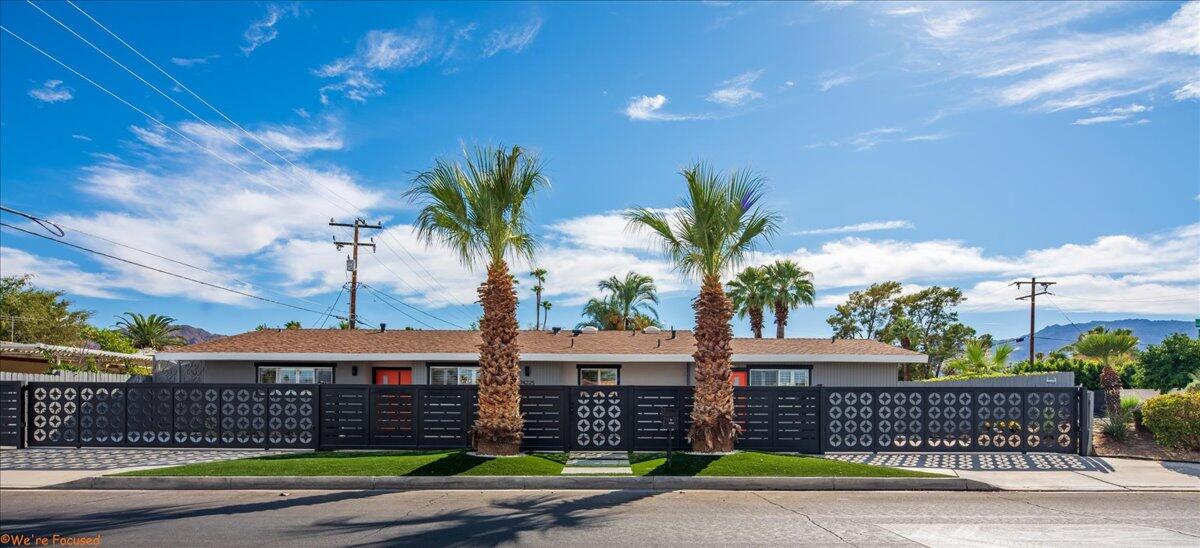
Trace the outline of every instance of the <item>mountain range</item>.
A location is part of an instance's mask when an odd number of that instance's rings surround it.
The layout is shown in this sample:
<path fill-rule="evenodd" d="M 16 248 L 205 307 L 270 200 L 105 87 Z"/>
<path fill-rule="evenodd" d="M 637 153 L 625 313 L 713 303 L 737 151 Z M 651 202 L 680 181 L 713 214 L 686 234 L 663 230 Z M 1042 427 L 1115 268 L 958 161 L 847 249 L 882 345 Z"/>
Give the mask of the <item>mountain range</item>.
<path fill-rule="evenodd" d="M 1161 343 L 1163 339 L 1174 333 L 1184 333 L 1193 338 L 1197 337 L 1197 328 L 1193 322 L 1176 320 L 1123 319 L 1107 321 L 1094 321 L 1063 325 L 1057 324 L 1044 327 L 1035 332 L 1035 348 L 1037 352 L 1047 354 L 1073 343 L 1080 334 L 1099 326 L 1109 330 L 1128 329 L 1139 339 L 1139 348 L 1143 349 L 1148 345 Z M 1027 335 L 1013 338 L 995 341 L 994 345 L 1008 344 L 1015 349 L 1011 359 L 1016 362 L 1028 358 L 1028 346 Z"/>
<path fill-rule="evenodd" d="M 204 329 L 188 325 L 175 325 L 179 329 L 174 333 L 185 340 L 187 344 L 195 344 L 225 337 L 225 335 L 211 333 Z"/>

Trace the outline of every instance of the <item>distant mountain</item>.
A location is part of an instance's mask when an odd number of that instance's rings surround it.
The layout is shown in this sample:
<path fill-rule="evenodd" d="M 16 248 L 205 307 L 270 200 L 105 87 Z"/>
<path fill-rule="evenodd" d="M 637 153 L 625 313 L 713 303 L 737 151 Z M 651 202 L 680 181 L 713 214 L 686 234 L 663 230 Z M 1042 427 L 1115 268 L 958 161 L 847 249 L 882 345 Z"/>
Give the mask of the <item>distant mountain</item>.
<path fill-rule="evenodd" d="M 225 335 L 215 334 L 207 331 L 201 328 L 194 327 L 189 325 L 177 325 L 178 329 L 176 334 L 185 340 L 187 344 L 195 344 L 225 337 Z"/>
<path fill-rule="evenodd" d="M 1094 321 L 1075 324 L 1047 326 L 1035 332 L 1036 351 L 1045 354 L 1061 348 L 1074 342 L 1080 334 L 1101 325 L 1109 330 L 1128 329 L 1139 338 L 1139 347 L 1144 349 L 1148 345 L 1161 343 L 1166 337 L 1174 333 L 1184 333 L 1194 338 L 1198 335 L 1194 322 L 1174 320 L 1125 319 L 1109 321 Z M 1007 343 L 1015 349 L 1011 360 L 1018 361 L 1028 358 L 1028 340 L 1017 342 L 1015 338 L 996 341 L 996 345 Z"/>

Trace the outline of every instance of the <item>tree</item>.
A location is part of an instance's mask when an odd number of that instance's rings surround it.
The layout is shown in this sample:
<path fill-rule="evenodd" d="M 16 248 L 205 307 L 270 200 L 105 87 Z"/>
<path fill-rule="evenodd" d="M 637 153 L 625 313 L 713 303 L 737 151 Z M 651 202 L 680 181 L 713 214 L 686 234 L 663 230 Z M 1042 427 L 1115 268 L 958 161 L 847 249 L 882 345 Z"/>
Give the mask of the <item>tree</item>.
<path fill-rule="evenodd" d="M 735 279 L 727 283 L 728 295 L 739 318 L 749 316 L 751 329 L 755 338 L 761 339 L 764 326 L 763 308 L 770 302 L 767 297 L 770 290 L 763 268 L 751 266 L 744 269 L 736 275 Z"/>
<path fill-rule="evenodd" d="M 552 302 L 547 300 L 542 302 L 541 308 L 543 309 L 543 319 L 544 325 L 548 325 L 548 314 L 552 307 Z"/>
<path fill-rule="evenodd" d="M 98 346 L 100 350 L 130 354 L 137 353 L 138 349 L 134 345 L 130 338 L 126 336 L 121 332 L 116 330 L 99 328 L 88 325 L 83 328 L 82 333 L 83 339 L 93 342 Z"/>
<path fill-rule="evenodd" d="M 1006 370 L 1008 359 L 1014 350 L 1011 346 L 1003 345 L 992 351 L 982 340 L 973 340 L 966 343 L 964 350 L 961 354 L 945 362 L 945 367 L 953 374 L 977 375 L 991 373 L 998 373 Z"/>
<path fill-rule="evenodd" d="M 893 281 L 873 284 L 866 289 L 852 292 L 845 303 L 834 308 L 836 312 L 827 319 L 827 323 L 834 329 L 834 338 L 847 339 L 860 337 L 875 340 L 893 317 L 894 301 L 901 291 L 901 283 Z"/>
<path fill-rule="evenodd" d="M 129 338 L 136 348 L 151 348 L 161 351 L 164 347 L 185 344 L 184 340 L 176 334 L 178 327 L 174 325 L 175 319 L 168 316 L 153 314 L 147 316 L 127 311 L 116 324 L 123 334 Z"/>
<path fill-rule="evenodd" d="M 777 232 L 780 216 L 758 205 L 765 185 L 764 179 L 748 171 L 738 171 L 728 175 L 714 171 L 700 162 L 681 171 L 688 190 L 677 208 L 669 210 L 636 208 L 626 214 L 631 226 L 647 232 L 662 245 L 678 272 L 701 279 L 700 293 L 694 301 L 696 350 L 693 354 L 696 383 L 691 427 L 688 435 L 694 450 L 704 452 L 724 452 L 732 450 L 738 431 L 733 419 L 733 391 L 731 379 L 731 351 L 733 305 L 724 291 L 721 274 L 741 263 L 759 240 Z"/>
<path fill-rule="evenodd" d="M 536 268 L 529 274 L 534 278 L 536 283 L 532 288 L 535 294 L 535 330 L 541 329 L 543 325 L 541 322 L 542 300 L 542 294 L 544 290 L 544 286 L 546 279 L 547 271 L 542 268 Z"/>
<path fill-rule="evenodd" d="M 472 436 L 476 451 L 486 454 L 509 455 L 518 453 L 522 434 L 523 420 L 520 408 L 520 376 L 516 291 L 509 271 L 508 258 L 532 260 L 536 245 L 534 236 L 529 229 L 529 207 L 534 194 L 549 183 L 537 158 L 516 146 L 507 151 L 502 148 L 478 147 L 471 153 L 464 151 L 464 164 L 438 159 L 434 167 L 417 175 L 406 197 L 421 206 L 415 221 L 418 236 L 428 244 L 439 243 L 455 251 L 464 265 L 472 268 L 482 263 L 487 267 L 487 279 L 477 288 L 482 309 L 478 405 Z"/>
<path fill-rule="evenodd" d="M 622 331 L 633 328 L 638 315 L 657 320 L 657 312 L 653 305 L 659 303 L 653 278 L 630 271 L 622 278 L 613 276 L 598 283 L 598 288 L 607 293 L 602 299 L 592 298 L 584 305 L 584 316 L 589 319 L 579 325 L 590 325 L 602 329 L 617 330 Z"/>
<path fill-rule="evenodd" d="M 285 323 L 284 328 L 290 330 L 297 330 L 301 329 L 301 322 L 296 320 L 292 320 Z"/>
<path fill-rule="evenodd" d="M 1016 363 L 1011 368 L 1012 372 L 1020 374 L 1031 373 L 1056 372 L 1073 372 L 1075 379 L 1075 383 L 1089 390 L 1100 390 L 1101 365 L 1096 362 L 1066 355 L 1061 353 L 1052 353 L 1032 364 L 1027 360 Z"/>
<path fill-rule="evenodd" d="M 909 318 L 903 316 L 892 320 L 879 334 L 880 340 L 892 344 L 896 344 L 907 350 L 916 350 L 923 333 L 918 325 Z M 903 380 L 909 381 L 911 376 L 909 363 L 902 364 Z"/>
<path fill-rule="evenodd" d="M 1182 333 L 1174 333 L 1163 340 L 1161 344 L 1148 346 L 1139 356 L 1140 363 L 1135 377 L 1138 386 L 1155 389 L 1165 393 L 1174 389 L 1184 388 L 1191 382 L 1190 373 L 1200 370 L 1200 339 L 1193 339 Z"/>
<path fill-rule="evenodd" d="M 1117 369 L 1130 362 L 1138 344 L 1138 339 L 1127 331 L 1118 330 L 1113 332 L 1092 332 L 1083 335 L 1073 344 L 1074 352 L 1083 357 L 1097 362 L 1102 366 L 1101 385 L 1106 394 L 1106 402 L 1110 416 L 1119 410 L 1122 381 Z"/>
<path fill-rule="evenodd" d="M 960 289 L 933 286 L 911 294 L 895 297 L 892 313 L 893 318 L 901 316 L 910 318 L 920 329 L 922 335 L 916 347 L 929 357 L 929 368 L 933 376 L 940 376 L 943 361 L 962 351 L 965 342 L 975 337 L 975 330 L 958 322 L 958 315 L 954 308 L 966 300 Z"/>
<path fill-rule="evenodd" d="M 802 268 L 793 261 L 789 260 L 780 260 L 764 267 L 769 292 L 766 297 L 772 303 L 776 327 L 776 338 L 784 339 L 789 311 L 802 305 L 812 306 L 815 298 L 815 292 L 812 273 Z"/>
<path fill-rule="evenodd" d="M 72 309 L 73 302 L 63 298 L 65 292 L 37 289 L 31 283 L 32 275 L 0 277 L 0 338 L 25 343 L 42 343 L 56 345 L 74 345 L 80 342 L 83 331 L 92 312 Z"/>

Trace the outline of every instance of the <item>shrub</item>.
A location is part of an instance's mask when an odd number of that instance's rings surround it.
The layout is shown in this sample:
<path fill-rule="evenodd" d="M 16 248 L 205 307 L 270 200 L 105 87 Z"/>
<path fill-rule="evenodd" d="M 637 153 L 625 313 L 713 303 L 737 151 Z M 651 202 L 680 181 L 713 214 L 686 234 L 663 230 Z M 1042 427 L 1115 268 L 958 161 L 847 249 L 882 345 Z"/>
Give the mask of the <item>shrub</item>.
<path fill-rule="evenodd" d="M 1142 411 L 1144 424 L 1153 434 L 1158 444 L 1177 449 L 1200 450 L 1200 393 L 1194 392 L 1161 395 L 1148 399 L 1143 405 Z"/>
<path fill-rule="evenodd" d="M 1128 425 L 1129 415 L 1127 411 L 1119 407 L 1108 414 L 1108 422 L 1102 429 L 1102 433 L 1108 437 L 1117 441 L 1123 441 L 1128 431 Z"/>
<path fill-rule="evenodd" d="M 1128 416 L 1134 409 L 1140 405 L 1141 401 L 1137 396 L 1123 396 L 1120 400 L 1120 406 L 1122 410 Z"/>
<path fill-rule="evenodd" d="M 1164 393 L 1187 386 L 1191 381 L 1189 373 L 1200 368 L 1200 339 L 1193 339 L 1182 333 L 1175 333 L 1163 340 L 1161 344 L 1148 346 L 1141 354 L 1138 375 L 1138 383 L 1147 388 L 1152 388 Z"/>

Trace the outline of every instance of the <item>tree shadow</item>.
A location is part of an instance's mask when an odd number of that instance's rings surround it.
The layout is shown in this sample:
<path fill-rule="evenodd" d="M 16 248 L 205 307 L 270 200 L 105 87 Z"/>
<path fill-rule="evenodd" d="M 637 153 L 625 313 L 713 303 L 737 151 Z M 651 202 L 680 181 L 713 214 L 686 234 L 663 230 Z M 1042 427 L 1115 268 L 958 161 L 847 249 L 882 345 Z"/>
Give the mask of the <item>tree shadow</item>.
<path fill-rule="evenodd" d="M 718 455 L 691 455 L 683 453 L 673 453 L 669 459 L 647 472 L 645 476 L 694 476 L 698 475 L 714 462 L 722 457 Z M 667 455 L 663 453 L 635 457 L 635 462 L 642 462 L 661 458 L 666 459 Z"/>

